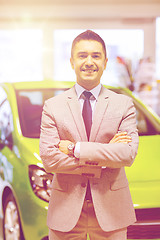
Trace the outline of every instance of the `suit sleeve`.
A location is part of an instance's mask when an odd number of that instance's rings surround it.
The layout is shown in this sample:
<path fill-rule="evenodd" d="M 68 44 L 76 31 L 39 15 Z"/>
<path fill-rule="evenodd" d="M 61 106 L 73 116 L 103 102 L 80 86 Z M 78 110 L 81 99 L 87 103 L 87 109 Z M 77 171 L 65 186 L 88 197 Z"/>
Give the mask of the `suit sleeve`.
<path fill-rule="evenodd" d="M 40 145 L 40 156 L 42 160 L 44 167 L 47 172 L 67 173 L 68 172 L 74 174 L 80 174 L 81 172 L 81 168 L 77 159 L 73 157 L 70 157 L 59 150 L 58 145 L 60 141 L 60 139 L 56 125 L 56 123 L 53 117 L 50 113 L 51 112 L 49 106 L 50 105 L 46 102 L 43 109 L 42 116 L 41 124 Z"/>
<path fill-rule="evenodd" d="M 132 101 L 133 100 L 129 98 L 126 104 L 126 109 L 124 113 L 121 121 L 119 124 L 119 131 L 127 131 L 128 135 L 130 135 L 133 141 L 127 144 L 121 143 L 108 143 L 86 142 L 81 142 L 80 151 L 80 164 L 85 165 L 89 165 L 87 164 L 98 166 L 103 166 L 111 168 L 118 168 L 127 166 L 131 166 L 134 161 L 135 158 L 137 153 L 139 141 L 137 128 L 136 125 L 136 114 L 134 105 Z"/>
<path fill-rule="evenodd" d="M 83 166 L 79 164 L 79 160 L 74 157 L 71 157 L 63 153 L 59 150 L 58 145 L 60 141 L 60 139 L 57 128 L 55 118 L 54 120 L 54 116 L 51 115 L 51 112 L 50 105 L 46 102 L 43 109 L 41 125 L 40 144 L 40 156 L 42 160 L 45 170 L 48 172 L 60 173 L 73 174 L 83 175 L 88 174 L 94 177 L 100 177 L 101 172 L 101 168 L 99 166 L 96 170 L 94 167 Z"/>

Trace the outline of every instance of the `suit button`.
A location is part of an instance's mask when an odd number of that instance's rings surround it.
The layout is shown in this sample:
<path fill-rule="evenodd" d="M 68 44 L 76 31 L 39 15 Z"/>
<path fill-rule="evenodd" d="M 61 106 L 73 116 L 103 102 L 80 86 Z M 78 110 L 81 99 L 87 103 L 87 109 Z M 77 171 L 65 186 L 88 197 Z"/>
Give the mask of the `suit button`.
<path fill-rule="evenodd" d="M 86 183 L 82 183 L 81 186 L 81 187 L 85 188 L 86 187 Z"/>

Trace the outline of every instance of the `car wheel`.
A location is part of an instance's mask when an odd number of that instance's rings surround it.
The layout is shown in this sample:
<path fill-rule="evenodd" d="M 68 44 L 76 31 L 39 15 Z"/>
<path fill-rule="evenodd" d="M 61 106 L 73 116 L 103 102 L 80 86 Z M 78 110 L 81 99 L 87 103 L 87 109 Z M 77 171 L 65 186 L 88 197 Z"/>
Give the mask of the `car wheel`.
<path fill-rule="evenodd" d="M 14 198 L 12 194 L 9 194 L 5 200 L 4 207 L 4 217 L 3 226 L 4 240 L 22 240 L 24 239 L 21 226 L 20 219 L 18 211 L 17 205 Z"/>

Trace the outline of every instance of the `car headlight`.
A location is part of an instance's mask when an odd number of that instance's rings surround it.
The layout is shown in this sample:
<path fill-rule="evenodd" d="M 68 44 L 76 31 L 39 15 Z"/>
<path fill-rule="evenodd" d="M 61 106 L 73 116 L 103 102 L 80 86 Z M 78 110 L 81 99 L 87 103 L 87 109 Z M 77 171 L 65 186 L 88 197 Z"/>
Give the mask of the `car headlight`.
<path fill-rule="evenodd" d="M 51 193 L 51 185 L 53 177 L 53 174 L 49 173 L 47 173 L 44 169 L 39 167 L 35 165 L 30 165 L 29 168 L 29 175 L 30 181 L 33 191 L 36 195 L 37 196 L 41 199 L 47 202 L 49 202 L 49 200 Z"/>

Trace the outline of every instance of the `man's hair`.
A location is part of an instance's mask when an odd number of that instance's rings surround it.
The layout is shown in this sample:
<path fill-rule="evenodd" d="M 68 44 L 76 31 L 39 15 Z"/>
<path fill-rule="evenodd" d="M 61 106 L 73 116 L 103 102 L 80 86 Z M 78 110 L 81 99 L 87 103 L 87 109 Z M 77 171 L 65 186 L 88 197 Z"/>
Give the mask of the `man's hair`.
<path fill-rule="evenodd" d="M 73 57 L 74 48 L 76 44 L 77 43 L 81 41 L 82 40 L 90 40 L 100 42 L 103 48 L 105 56 L 105 58 L 107 57 L 106 50 L 106 46 L 104 41 L 98 34 L 93 31 L 89 30 L 85 30 L 87 31 L 83 32 L 80 34 L 73 40 L 71 50 L 71 56 Z"/>

